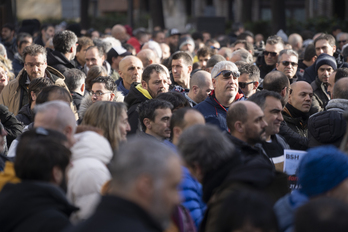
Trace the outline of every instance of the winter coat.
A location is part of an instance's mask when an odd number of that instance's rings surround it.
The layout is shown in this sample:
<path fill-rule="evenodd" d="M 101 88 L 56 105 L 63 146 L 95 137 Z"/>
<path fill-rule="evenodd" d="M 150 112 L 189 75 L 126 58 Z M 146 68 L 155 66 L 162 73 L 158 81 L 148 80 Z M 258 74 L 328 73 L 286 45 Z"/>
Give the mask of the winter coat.
<path fill-rule="evenodd" d="M 52 67 L 56 69 L 61 73 L 64 75 L 64 73 L 70 69 L 75 68 L 75 63 L 70 61 L 65 57 L 63 53 L 47 48 L 47 64 Z"/>
<path fill-rule="evenodd" d="M 79 211 L 72 215 L 72 221 L 77 222 L 88 218 L 92 214 L 100 199 L 100 192 L 101 188 L 106 182 L 110 180 L 111 176 L 106 166 L 110 161 L 113 155 L 113 152 L 109 143 L 105 138 L 94 132 L 90 131 L 86 131 L 75 135 L 76 142 L 71 149 L 72 153 L 72 157 L 71 161 L 72 165 L 68 172 L 68 191 L 67 196 L 70 202 L 71 202 L 81 209 Z"/>
<path fill-rule="evenodd" d="M 308 131 L 308 126 L 307 128 L 308 120 L 308 119 L 305 120 L 301 117 L 294 118 L 287 109 L 285 106 L 282 112 L 282 115 L 286 123 L 293 131 L 297 132 L 300 136 L 305 137 L 307 137 Z M 281 136 L 283 136 L 283 133 L 280 133 Z M 288 143 L 290 146 L 292 145 L 288 142 Z M 281 126 L 282 128 L 282 125 Z"/>
<path fill-rule="evenodd" d="M 8 109 L 6 106 L 0 104 L 0 121 L 4 127 L 7 133 L 6 139 L 7 141 L 7 147 L 10 147 L 12 141 L 22 134 L 23 128 L 23 124 L 19 121 L 16 118 Z"/>
<path fill-rule="evenodd" d="M 7 183 L 0 193 L 0 206 L 1 204 L 0 218 L 1 232 L 36 232 L 40 231 L 59 232 L 71 224 L 69 220 L 70 214 L 78 209 L 69 203 L 62 190 L 58 187 L 48 182 L 28 181 L 23 181 L 23 182 L 16 184 Z"/>
<path fill-rule="evenodd" d="M 75 227 L 63 232 L 93 232 L 98 231 L 109 232 L 113 232 L 117 231 L 122 232 L 162 232 L 163 230 L 159 223 L 153 219 L 153 217 L 140 206 L 132 202 L 122 198 L 115 196 L 103 196 L 100 203 L 97 208 L 94 214 L 88 219 L 84 222 Z"/>
<path fill-rule="evenodd" d="M 217 126 L 223 131 L 228 131 L 228 129 L 226 119 L 226 113 L 227 115 L 228 108 L 223 107 L 216 99 L 214 91 L 212 91 L 208 97 L 202 102 L 196 105 L 194 108 L 201 112 L 204 117 L 207 124 L 212 124 Z M 245 99 L 243 94 L 238 92 L 234 100 L 235 101 L 237 101 Z"/>
<path fill-rule="evenodd" d="M 260 78 L 263 79 L 264 79 L 264 78 L 267 74 L 275 69 L 275 65 L 271 66 L 267 65 L 265 61 L 264 56 L 262 53 L 259 57 L 258 55 L 256 62 L 256 66 L 260 69 Z"/>
<path fill-rule="evenodd" d="M 320 112 L 324 110 L 327 104 L 330 99 L 330 95 L 328 94 L 326 90 L 326 86 L 320 81 L 318 77 L 311 83 L 311 84 L 313 91 L 312 103 L 311 112 L 309 113 L 313 114 L 317 112 Z"/>
<path fill-rule="evenodd" d="M 14 58 L 12 62 L 12 65 L 15 76 L 17 76 L 19 73 L 24 67 L 24 62 L 22 58 L 19 54 L 20 53 L 16 53 L 14 56 Z"/>
<path fill-rule="evenodd" d="M 71 92 L 71 95 L 73 99 L 73 101 L 77 109 L 78 111 L 81 104 L 81 102 L 83 98 L 83 96 L 76 92 Z"/>
<path fill-rule="evenodd" d="M 34 114 L 30 107 L 30 104 L 26 104 L 20 109 L 16 117 L 18 121 L 22 122 L 24 126 L 28 125 L 34 121 Z"/>

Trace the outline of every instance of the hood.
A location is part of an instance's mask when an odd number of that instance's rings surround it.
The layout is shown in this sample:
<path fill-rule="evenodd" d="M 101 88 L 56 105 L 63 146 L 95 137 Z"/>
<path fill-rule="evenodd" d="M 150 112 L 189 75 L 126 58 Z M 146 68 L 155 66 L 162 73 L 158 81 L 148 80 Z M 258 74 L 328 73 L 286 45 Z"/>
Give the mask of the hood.
<path fill-rule="evenodd" d="M 72 153 L 72 159 L 73 161 L 78 159 L 89 158 L 93 158 L 99 160 L 104 164 L 108 164 L 113 156 L 113 152 L 109 142 L 102 136 L 94 132 L 90 131 L 86 131 L 78 134 L 75 134 L 76 143 L 74 145 L 71 149 Z"/>
<path fill-rule="evenodd" d="M 53 50 L 49 48 L 47 48 L 47 64 L 51 66 L 61 64 L 67 67 L 71 68 L 75 68 L 71 62 L 60 52 Z"/>
<path fill-rule="evenodd" d="M 11 231 L 22 222 L 35 214 L 48 210 L 54 210 L 59 211 L 69 217 L 71 213 L 78 209 L 69 203 L 62 190 L 52 184 L 44 182 L 24 181 L 22 183 L 5 185 L 0 194 L 0 206 L 1 204 L 0 219 L 1 231 Z"/>
<path fill-rule="evenodd" d="M 265 61 L 264 57 L 262 54 L 258 56 L 256 62 L 255 62 L 258 68 L 261 70 L 261 69 L 267 72 L 267 73 L 272 71 L 275 67 L 275 65 L 271 66 L 267 65 Z"/>
<path fill-rule="evenodd" d="M 124 100 L 126 104 L 127 102 L 128 108 L 133 105 L 136 104 L 141 103 L 149 99 L 150 98 L 145 97 L 143 93 L 138 90 L 137 85 L 140 83 L 132 83 L 130 90 L 128 94 Z"/>

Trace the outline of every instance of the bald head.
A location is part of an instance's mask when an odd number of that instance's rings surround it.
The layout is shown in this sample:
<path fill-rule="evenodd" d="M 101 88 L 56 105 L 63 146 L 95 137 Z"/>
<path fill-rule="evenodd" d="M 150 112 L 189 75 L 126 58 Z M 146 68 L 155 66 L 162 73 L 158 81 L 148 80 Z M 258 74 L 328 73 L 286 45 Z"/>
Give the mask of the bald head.
<path fill-rule="evenodd" d="M 308 83 L 305 81 L 298 81 L 291 84 L 290 88 L 289 100 L 288 102 L 295 108 L 303 112 L 309 112 L 309 111 L 311 107 L 313 92 L 312 86 Z"/>
<path fill-rule="evenodd" d="M 298 33 L 294 33 L 290 35 L 288 39 L 289 44 L 292 46 L 293 50 L 298 51 L 302 48 L 303 39 L 302 39 L 301 35 L 297 34 Z"/>
<path fill-rule="evenodd" d="M 335 84 L 333 90 L 333 99 L 348 99 L 348 77 L 346 77 L 338 80 Z"/>
<path fill-rule="evenodd" d="M 141 82 L 141 78 L 143 71 L 143 65 L 142 61 L 138 58 L 134 56 L 127 56 L 121 60 L 119 64 L 119 72 L 120 76 L 123 80 L 123 84 L 126 89 L 130 89 L 131 84 L 134 82 Z"/>
<path fill-rule="evenodd" d="M 124 26 L 120 24 L 116 24 L 112 29 L 111 33 L 113 37 L 121 41 L 121 42 L 125 42 L 125 41 L 127 38 L 126 30 Z"/>
<path fill-rule="evenodd" d="M 197 103 L 199 103 L 205 100 L 209 94 L 213 89 L 212 78 L 211 80 L 211 75 L 209 72 L 201 70 L 193 74 L 190 80 L 190 90 L 188 94 L 188 95 L 191 99 Z"/>
<path fill-rule="evenodd" d="M 145 68 L 151 64 L 156 63 L 157 57 L 155 53 L 150 49 L 142 49 L 137 55 L 138 58 L 142 61 L 143 65 L 144 69 Z"/>
<path fill-rule="evenodd" d="M 290 82 L 288 78 L 283 72 L 277 71 L 271 71 L 273 72 L 269 72 L 264 78 L 263 84 L 263 88 L 266 90 L 273 91 L 278 93 L 282 96 L 283 100 L 282 100 L 284 105 L 287 103 L 289 94 L 290 86 Z"/>

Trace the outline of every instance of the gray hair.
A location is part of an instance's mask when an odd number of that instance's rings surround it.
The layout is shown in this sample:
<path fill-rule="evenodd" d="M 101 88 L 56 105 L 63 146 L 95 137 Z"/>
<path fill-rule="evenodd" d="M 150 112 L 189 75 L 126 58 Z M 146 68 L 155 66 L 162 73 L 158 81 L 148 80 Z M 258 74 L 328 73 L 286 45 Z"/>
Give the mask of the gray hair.
<path fill-rule="evenodd" d="M 159 44 L 155 41 L 150 41 L 145 44 L 148 44 L 148 48 L 152 50 L 157 56 L 159 60 L 162 58 L 162 50 Z"/>
<path fill-rule="evenodd" d="M 3 44 L 0 43 L 0 55 L 6 57 L 7 59 L 7 53 L 6 49 Z"/>
<path fill-rule="evenodd" d="M 37 114 L 41 113 L 42 114 L 46 114 L 54 112 L 56 112 L 56 114 L 55 121 L 52 121 L 51 128 L 49 129 L 53 129 L 56 130 L 65 134 L 63 130 L 67 127 L 65 126 L 71 126 L 73 129 L 73 134 L 75 134 L 76 126 L 76 121 L 75 116 L 70 107 L 66 102 L 55 100 L 56 101 L 51 101 L 41 104 L 35 106 L 34 111 Z"/>
<path fill-rule="evenodd" d="M 194 167 L 197 163 L 202 170 L 204 176 L 208 172 L 217 168 L 222 164 L 234 156 L 234 146 L 227 138 L 217 127 L 210 125 L 195 125 L 185 130 L 180 137 L 178 144 L 178 148 L 179 152 L 183 158 L 187 166 Z"/>
<path fill-rule="evenodd" d="M 278 58 L 278 63 L 281 61 L 282 55 L 287 54 L 285 55 L 294 56 L 297 58 L 298 61 L 298 53 L 295 51 L 291 49 L 283 49 L 285 50 L 281 50 L 279 53 Z"/>
<path fill-rule="evenodd" d="M 103 38 L 102 41 L 106 43 L 111 43 L 112 45 L 112 47 L 122 46 L 120 41 L 117 39 L 113 37 L 109 36 L 110 37 Z"/>
<path fill-rule="evenodd" d="M 238 55 L 240 57 L 240 61 L 245 61 L 243 62 L 251 63 L 253 62 L 253 58 L 250 52 L 249 52 L 245 49 L 239 49 L 237 50 L 232 53 L 232 57 Z"/>
<path fill-rule="evenodd" d="M 32 45 L 25 47 L 23 51 L 23 60 L 24 62 L 27 55 L 32 56 L 38 56 L 40 54 L 44 55 L 43 56 L 44 61 L 47 62 L 47 54 L 46 50 L 43 46 L 36 44 L 32 44 Z"/>
<path fill-rule="evenodd" d="M 213 68 L 211 72 L 212 79 L 213 78 L 215 78 L 218 73 L 229 68 L 230 69 L 232 69 L 232 71 L 238 72 L 238 68 L 237 67 L 233 62 L 227 61 L 221 61 L 217 63 Z"/>
<path fill-rule="evenodd" d="M 54 49 L 57 51 L 62 53 L 65 54 L 69 52 L 72 46 L 73 46 L 77 43 L 78 39 L 74 32 L 68 30 L 64 30 L 54 35 L 53 40 Z"/>
<path fill-rule="evenodd" d="M 151 176 L 156 184 L 157 183 L 161 182 L 168 169 L 168 160 L 172 157 L 179 157 L 171 149 L 158 141 L 149 138 L 141 137 L 134 137 L 128 140 L 127 144 L 123 144 L 115 155 L 114 159 L 110 162 L 110 172 L 112 176 L 111 185 L 117 189 L 122 188 L 122 191 L 126 191 L 134 184 L 138 177 L 145 175 Z"/>

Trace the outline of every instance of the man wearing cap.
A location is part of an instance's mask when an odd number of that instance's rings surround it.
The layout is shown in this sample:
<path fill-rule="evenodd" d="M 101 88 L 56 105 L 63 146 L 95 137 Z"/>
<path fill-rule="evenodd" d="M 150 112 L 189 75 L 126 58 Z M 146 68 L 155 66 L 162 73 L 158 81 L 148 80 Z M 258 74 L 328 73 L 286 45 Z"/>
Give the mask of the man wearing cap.
<path fill-rule="evenodd" d="M 329 55 L 325 53 L 323 53 L 319 55 L 315 64 L 315 68 L 317 75 L 316 79 L 311 83 L 311 85 L 313 89 L 313 100 L 311 112 L 312 114 L 325 109 L 325 107 L 330 99 L 330 95 L 327 93 L 328 79 L 331 74 L 337 67 L 336 61 L 334 57 Z"/>
<path fill-rule="evenodd" d="M 310 149 L 300 162 L 297 173 L 298 180 L 298 184 L 301 185 L 301 189 L 293 191 L 292 193 L 288 194 L 276 202 L 274 209 L 279 222 L 280 231 L 287 231 L 285 232 L 293 231 L 294 214 L 298 207 L 299 207 L 312 199 L 324 196 L 331 197 L 340 200 L 343 204 L 348 203 L 348 156 L 331 145 L 322 147 Z"/>
<path fill-rule="evenodd" d="M 119 64 L 121 60 L 125 57 L 129 55 L 131 55 L 131 53 L 129 52 L 121 46 L 114 46 L 116 47 L 112 47 L 107 54 L 107 60 L 109 64 L 110 64 L 112 69 L 110 77 L 115 81 L 117 80 L 118 81 L 120 76 L 118 72 L 119 70 Z M 116 84 L 118 84 L 117 81 Z"/>
<path fill-rule="evenodd" d="M 181 34 L 178 30 L 179 29 L 174 28 L 169 30 L 168 31 L 166 35 L 166 43 L 169 45 L 170 49 L 170 53 L 172 54 L 177 51 L 178 44 L 179 40 L 179 38 Z"/>
<path fill-rule="evenodd" d="M 178 50 L 182 51 L 186 51 L 190 53 L 191 54 L 193 54 L 195 47 L 195 46 L 194 42 L 192 38 L 188 36 L 181 38 L 178 43 L 179 44 L 179 48 Z"/>

